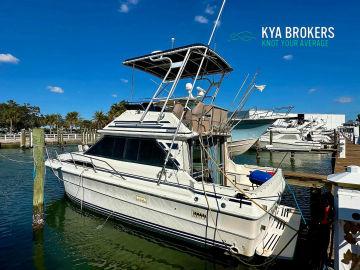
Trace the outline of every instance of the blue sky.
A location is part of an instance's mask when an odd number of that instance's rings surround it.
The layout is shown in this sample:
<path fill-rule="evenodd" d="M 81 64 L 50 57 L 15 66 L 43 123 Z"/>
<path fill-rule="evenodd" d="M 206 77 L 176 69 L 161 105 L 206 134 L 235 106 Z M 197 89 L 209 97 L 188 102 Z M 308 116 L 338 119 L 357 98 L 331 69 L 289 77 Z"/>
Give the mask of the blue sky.
<path fill-rule="evenodd" d="M 28 102 L 41 107 L 42 113 L 65 113 L 72 110 L 79 111 L 82 117 L 90 119 L 96 110 L 107 111 L 111 103 L 130 98 L 131 80 L 131 70 L 121 65 L 123 59 L 169 48 L 171 36 L 176 38 L 176 46 L 207 41 L 221 1 L 105 0 L 55 0 L 2 0 L 0 6 L 0 102 L 13 99 L 20 103 Z M 360 52 L 360 20 L 358 13 L 360 6 L 358 1 L 313 0 L 295 1 L 274 1 L 256 0 L 250 1 L 228 0 L 214 42 L 217 51 L 226 58 L 234 69 L 224 82 L 218 100 L 219 105 L 228 107 L 245 75 L 260 70 L 257 82 L 268 86 L 263 93 L 257 92 L 252 95 L 247 107 L 270 108 L 294 104 L 296 112 L 335 113 L 345 113 L 349 119 L 360 113 L 360 76 L 359 72 Z M 261 46 L 261 26 L 335 26 L 335 38 L 329 41 L 329 48 L 267 48 Z M 149 76 L 135 72 L 135 98 L 150 97 L 155 87 Z M 243 31 L 250 31 L 256 38 L 250 41 L 234 40 L 233 35 Z"/>

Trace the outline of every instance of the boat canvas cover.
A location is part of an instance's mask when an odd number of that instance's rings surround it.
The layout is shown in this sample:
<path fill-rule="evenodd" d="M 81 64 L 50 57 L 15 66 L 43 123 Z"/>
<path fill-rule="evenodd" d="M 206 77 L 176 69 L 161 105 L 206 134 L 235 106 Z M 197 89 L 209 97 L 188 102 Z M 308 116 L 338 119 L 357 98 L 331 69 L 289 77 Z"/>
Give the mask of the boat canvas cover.
<path fill-rule="evenodd" d="M 182 74 L 181 79 L 184 78 L 195 77 L 200 65 L 202 59 L 206 51 L 206 54 L 199 76 L 219 74 L 227 73 L 232 71 L 232 69 L 228 63 L 218 54 L 207 46 L 203 44 L 195 44 L 163 51 L 158 51 L 151 54 L 129 59 L 124 61 L 123 64 L 146 72 L 163 79 L 166 75 L 171 66 L 172 68 L 165 81 L 170 81 L 175 79 L 189 49 L 190 51 L 189 59 Z M 171 64 L 169 59 L 171 59 Z"/>

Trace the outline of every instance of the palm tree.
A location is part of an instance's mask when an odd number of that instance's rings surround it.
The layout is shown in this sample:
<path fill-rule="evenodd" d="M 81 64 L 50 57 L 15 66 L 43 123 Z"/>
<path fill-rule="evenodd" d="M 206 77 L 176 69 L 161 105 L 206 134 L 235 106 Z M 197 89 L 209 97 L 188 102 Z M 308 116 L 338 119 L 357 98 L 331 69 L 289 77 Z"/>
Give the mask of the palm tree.
<path fill-rule="evenodd" d="M 85 120 L 83 120 L 79 123 L 81 128 L 82 129 L 86 129 L 88 130 L 93 128 L 93 124 L 94 124 L 92 121 L 84 119 Z"/>
<path fill-rule="evenodd" d="M 20 116 L 19 106 L 15 101 L 11 100 L 9 100 L 6 105 L 5 117 L 7 122 L 9 123 L 9 130 L 11 134 L 13 131 L 13 125 L 18 123 Z"/>
<path fill-rule="evenodd" d="M 118 103 L 113 104 L 110 109 L 108 113 L 108 116 L 109 120 L 113 120 L 120 115 L 126 110 L 126 106 L 127 102 L 123 100 L 124 101 L 122 101 Z"/>
<path fill-rule="evenodd" d="M 108 118 L 102 111 L 96 111 L 93 118 L 94 122 L 95 125 L 97 129 L 101 129 L 102 128 L 107 124 L 109 119 Z"/>
<path fill-rule="evenodd" d="M 64 120 L 61 114 L 55 114 L 56 119 L 55 121 L 55 125 L 58 130 L 60 126 L 64 125 Z"/>
<path fill-rule="evenodd" d="M 44 120 L 44 124 L 49 126 L 50 130 L 50 134 L 52 133 L 52 129 L 56 126 L 58 125 L 59 119 L 59 115 L 61 120 L 61 115 L 57 114 L 47 114 L 49 115 L 45 115 Z"/>
<path fill-rule="evenodd" d="M 79 122 L 79 113 L 75 111 L 67 113 L 65 117 L 65 121 L 68 125 L 70 130 L 70 133 L 72 133 L 72 129 L 76 127 L 76 126 Z"/>

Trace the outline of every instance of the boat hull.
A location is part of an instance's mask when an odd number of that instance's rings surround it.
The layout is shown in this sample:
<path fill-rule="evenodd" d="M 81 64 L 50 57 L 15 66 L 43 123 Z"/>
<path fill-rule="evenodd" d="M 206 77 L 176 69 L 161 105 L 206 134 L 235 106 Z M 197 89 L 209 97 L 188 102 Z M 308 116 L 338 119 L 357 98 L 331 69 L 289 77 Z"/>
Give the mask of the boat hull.
<path fill-rule="evenodd" d="M 266 148 L 270 149 L 272 148 L 281 150 L 285 150 L 292 151 L 290 150 L 299 151 L 306 151 L 317 150 L 321 149 L 321 145 L 319 143 L 297 142 L 288 142 L 290 143 L 283 142 L 279 142 L 275 141 L 270 146 L 270 142 L 268 141 L 259 140 L 259 144 L 260 148 Z"/>
<path fill-rule="evenodd" d="M 235 156 L 240 155 L 244 153 L 250 149 L 254 144 L 257 140 L 258 139 L 246 139 L 244 140 L 234 141 L 228 142 L 228 147 L 229 153 L 231 156 Z"/>
<path fill-rule="evenodd" d="M 214 211 L 210 211 L 204 207 L 200 207 L 189 203 L 173 200 L 169 198 L 157 196 L 137 190 L 130 190 L 120 186 L 116 186 L 89 178 L 63 172 L 62 173 L 66 195 L 72 200 L 78 203 L 81 207 L 88 208 L 105 216 L 115 218 L 131 224 L 137 226 L 202 246 L 219 248 L 226 252 L 230 250 L 235 254 L 251 257 L 255 254 L 256 248 L 264 237 L 265 232 L 260 229 L 267 225 L 272 218 L 268 213 L 256 220 Z M 245 201 L 240 207 L 250 207 Z M 129 181 L 136 179 L 126 179 Z"/>

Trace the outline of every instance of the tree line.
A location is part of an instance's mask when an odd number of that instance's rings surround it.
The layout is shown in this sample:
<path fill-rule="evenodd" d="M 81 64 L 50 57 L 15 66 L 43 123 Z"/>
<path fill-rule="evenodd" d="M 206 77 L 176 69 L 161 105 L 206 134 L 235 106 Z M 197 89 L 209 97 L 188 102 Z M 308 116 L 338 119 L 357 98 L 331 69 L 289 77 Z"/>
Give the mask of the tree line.
<path fill-rule="evenodd" d="M 54 129 L 61 128 L 68 129 L 70 133 L 77 129 L 101 129 L 115 118 L 125 111 L 127 102 L 123 100 L 112 105 L 107 113 L 100 111 L 95 112 L 92 119 L 83 119 L 80 114 L 81 113 L 75 111 L 69 112 L 64 116 L 60 114 L 41 114 L 40 107 L 31 105 L 27 103 L 21 105 L 12 100 L 8 101 L 0 104 L 0 132 L 4 133 L 5 132 L 12 133 L 20 131 L 22 129 L 26 129 L 38 127 L 48 127 L 51 133 Z"/>

